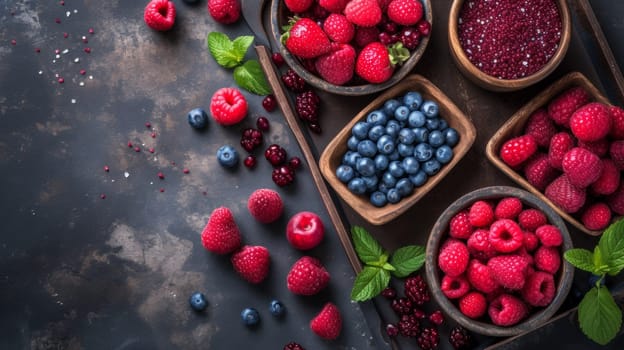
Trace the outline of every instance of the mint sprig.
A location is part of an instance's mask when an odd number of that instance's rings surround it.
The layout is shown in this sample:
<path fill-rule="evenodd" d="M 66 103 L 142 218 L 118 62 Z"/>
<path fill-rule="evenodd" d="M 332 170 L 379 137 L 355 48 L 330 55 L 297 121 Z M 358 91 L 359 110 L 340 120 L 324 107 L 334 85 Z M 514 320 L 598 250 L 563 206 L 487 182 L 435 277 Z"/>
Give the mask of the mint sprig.
<path fill-rule="evenodd" d="M 359 258 L 364 264 L 362 271 L 357 275 L 351 292 L 351 299 L 354 301 L 366 301 L 380 294 L 388 285 L 392 275 L 399 278 L 405 277 L 421 268 L 425 260 L 425 251 L 424 247 L 413 245 L 404 246 L 396 250 L 392 256 L 363 228 L 355 225 L 351 230 L 354 247 Z"/>
<path fill-rule="evenodd" d="M 234 69 L 233 76 L 236 83 L 242 88 L 252 93 L 259 95 L 268 95 L 271 91 L 269 85 L 258 61 L 254 60 L 249 60 L 244 62 L 244 58 L 254 39 L 254 36 L 240 36 L 231 40 L 226 34 L 218 32 L 210 32 L 207 37 L 207 43 L 208 49 L 211 55 L 220 66 L 229 69 Z"/>
<path fill-rule="evenodd" d="M 584 296 L 579 305 L 578 312 L 579 325 L 584 334 L 593 341 L 601 345 L 606 345 L 616 336 L 620 329 L 622 322 L 622 313 L 609 291 L 601 282 L 608 275 L 614 276 L 621 272 L 624 267 L 624 220 L 619 220 L 608 227 L 603 233 L 593 252 L 582 248 L 568 249 L 564 254 L 564 258 L 572 265 L 581 270 L 589 272 L 599 277 L 596 283 Z"/>

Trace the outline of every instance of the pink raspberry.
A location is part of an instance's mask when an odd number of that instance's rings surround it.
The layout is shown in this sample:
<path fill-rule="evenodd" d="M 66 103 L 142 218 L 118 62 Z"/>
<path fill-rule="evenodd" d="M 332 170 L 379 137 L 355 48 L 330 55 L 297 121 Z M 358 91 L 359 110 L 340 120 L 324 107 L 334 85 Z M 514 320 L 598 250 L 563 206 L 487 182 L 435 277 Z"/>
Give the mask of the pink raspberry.
<path fill-rule="evenodd" d="M 617 190 L 607 197 L 607 203 L 612 211 L 620 215 L 624 215 L 624 182 L 621 182 Z"/>
<path fill-rule="evenodd" d="M 489 306 L 488 311 L 490 318 L 495 325 L 504 326 L 511 326 L 516 324 L 522 320 L 528 313 L 528 308 L 521 299 L 509 294 L 502 294 L 492 301 Z"/>
<path fill-rule="evenodd" d="M 563 242 L 563 238 L 560 231 L 557 227 L 553 225 L 548 224 L 539 227 L 535 232 L 535 234 L 539 239 L 539 240 L 543 246 L 554 247 L 560 246 Z"/>
<path fill-rule="evenodd" d="M 550 144 L 550 140 L 557 132 L 557 128 L 550 117 L 545 109 L 541 108 L 531 114 L 525 126 L 524 134 L 529 134 L 533 136 L 538 146 L 542 147 L 546 147 Z"/>
<path fill-rule="evenodd" d="M 538 190 L 543 191 L 549 183 L 553 181 L 560 173 L 560 171 L 551 166 L 548 155 L 544 153 L 538 152 L 526 162 L 526 164 L 523 169 L 524 176 L 528 182 Z"/>
<path fill-rule="evenodd" d="M 470 208 L 468 218 L 471 225 L 477 227 L 484 227 L 489 226 L 493 222 L 494 218 L 494 212 L 491 205 L 487 201 L 480 200 L 473 203 Z"/>
<path fill-rule="evenodd" d="M 537 150 L 537 144 L 532 135 L 528 135 L 521 135 L 508 140 L 501 146 L 500 153 L 500 158 L 508 165 L 513 168 L 518 167 L 531 157 Z"/>
<path fill-rule="evenodd" d="M 467 241 L 467 247 L 471 255 L 476 258 L 482 261 L 486 261 L 497 254 L 496 250 L 494 248 L 491 244 L 489 240 L 489 231 L 485 229 L 476 229 L 472 234 Z"/>
<path fill-rule="evenodd" d="M 612 126 L 609 135 L 614 139 L 624 139 L 624 109 L 617 106 L 610 106 L 609 108 L 610 116 L 611 114 Z"/>
<path fill-rule="evenodd" d="M 611 211 L 608 205 L 602 202 L 597 202 L 587 207 L 583 212 L 581 216 L 581 221 L 587 229 L 596 231 L 604 229 L 608 226 L 611 221 L 612 215 Z"/>
<path fill-rule="evenodd" d="M 609 155 L 618 169 L 620 170 L 624 170 L 624 140 L 619 140 L 611 142 L 609 150 Z"/>
<path fill-rule="evenodd" d="M 466 273 L 467 280 L 471 284 L 473 288 L 479 291 L 487 294 L 492 292 L 497 289 L 499 285 L 492 277 L 491 272 L 489 267 L 476 259 L 472 259 L 469 263 Z"/>
<path fill-rule="evenodd" d="M 556 205 L 567 213 L 575 213 L 581 209 L 585 203 L 586 197 L 586 192 L 585 188 L 579 188 L 573 185 L 565 174 L 557 178 L 552 183 L 548 185 L 544 192 L 545 196 Z"/>
<path fill-rule="evenodd" d="M 586 149 L 600 157 L 604 157 L 608 152 L 610 143 L 605 137 L 601 139 L 596 141 L 584 141 L 578 140 L 577 145 L 579 147 Z"/>
<path fill-rule="evenodd" d="M 599 102 L 592 102 L 594 103 L 589 103 L 576 110 L 572 115 L 569 121 L 571 131 L 576 136 L 578 140 L 587 141 L 596 141 L 605 137 L 609 132 L 611 128 L 611 116 L 608 108 L 606 105 Z"/>
<path fill-rule="evenodd" d="M 474 229 L 471 224 L 469 220 L 469 215 L 467 210 L 461 211 L 451 218 L 449 225 L 449 235 L 454 238 L 461 239 L 465 239 L 469 238 L 472 233 Z"/>
<path fill-rule="evenodd" d="M 590 99 L 590 95 L 582 87 L 578 86 L 568 89 L 560 94 L 548 104 L 547 110 L 550 117 L 557 124 L 565 127 L 569 126 L 569 121 L 573 113 L 579 108 L 587 103 Z"/>
<path fill-rule="evenodd" d="M 523 245 L 524 234 L 521 228 L 515 221 L 508 219 L 501 219 L 496 221 L 490 226 L 489 237 L 489 241 L 495 250 L 502 253 L 507 253 L 515 251 Z"/>
<path fill-rule="evenodd" d="M 524 231 L 524 240 L 523 244 L 525 249 L 529 252 L 533 252 L 538 246 L 539 244 L 539 240 L 537 236 L 534 233 L 526 231 L 525 233 Z"/>
<path fill-rule="evenodd" d="M 460 298 L 466 294 L 470 290 L 470 286 L 465 276 L 463 275 L 453 277 L 446 275 L 441 279 L 441 290 L 446 297 L 450 299 L 456 299 Z"/>
<path fill-rule="evenodd" d="M 472 291 L 467 294 L 460 299 L 459 304 L 459 308 L 461 312 L 469 318 L 476 319 L 484 315 L 487 310 L 487 301 L 485 297 L 482 293 L 476 291 Z"/>
<path fill-rule="evenodd" d="M 538 307 L 544 307 L 550 304 L 554 298 L 556 289 L 553 275 L 541 271 L 537 271 L 531 274 L 530 274 L 521 292 L 523 299 L 530 305 Z"/>
<path fill-rule="evenodd" d="M 558 271 L 561 264 L 561 258 L 558 247 L 551 247 L 541 246 L 535 251 L 534 256 L 534 262 L 535 266 L 538 270 L 546 272 L 551 274 L 555 274 Z"/>
<path fill-rule="evenodd" d="M 529 265 L 529 261 L 525 258 L 516 254 L 510 255 L 501 255 L 493 257 L 488 261 L 487 265 L 490 269 L 492 277 L 497 283 L 506 288 L 513 290 L 518 290 L 523 287 L 526 279 L 527 269 Z"/>
<path fill-rule="evenodd" d="M 562 161 L 562 168 L 570 183 L 575 186 L 581 188 L 586 188 L 598 179 L 602 171 L 603 164 L 598 156 L 586 149 L 579 147 L 575 147 L 566 153 Z"/>
<path fill-rule="evenodd" d="M 523 210 L 518 217 L 518 222 L 520 226 L 524 229 L 528 231 L 534 231 L 540 226 L 548 223 L 547 218 L 545 214 L 541 211 L 537 209 L 533 208 Z"/>
<path fill-rule="evenodd" d="M 621 178 L 619 169 L 616 166 L 614 162 L 610 159 L 605 158 L 601 160 L 603 164 L 601 173 L 597 180 L 590 186 L 592 192 L 599 195 L 608 195 L 614 192 L 619 187 Z"/>
<path fill-rule="evenodd" d="M 561 132 L 554 135 L 551 140 L 548 150 L 548 159 L 550 164 L 553 168 L 561 170 L 563 158 L 566 153 L 575 146 L 575 140 L 573 136 L 566 132 Z"/>
<path fill-rule="evenodd" d="M 523 208 L 523 204 L 518 198 L 514 197 L 505 197 L 498 202 L 496 206 L 494 211 L 494 215 L 496 219 L 510 219 L 514 220 L 519 215 Z"/>
<path fill-rule="evenodd" d="M 438 265 L 443 272 L 452 277 L 458 276 L 464 273 L 468 264 L 469 258 L 469 253 L 466 246 L 463 242 L 456 240 L 452 240 L 454 241 L 448 242 L 441 247 L 438 257 Z"/>

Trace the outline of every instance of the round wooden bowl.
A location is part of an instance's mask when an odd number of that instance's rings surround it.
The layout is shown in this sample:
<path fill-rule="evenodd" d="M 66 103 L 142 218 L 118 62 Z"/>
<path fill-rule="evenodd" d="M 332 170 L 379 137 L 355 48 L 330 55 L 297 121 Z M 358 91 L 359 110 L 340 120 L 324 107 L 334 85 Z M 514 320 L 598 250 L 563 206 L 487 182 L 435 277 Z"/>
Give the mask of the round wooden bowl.
<path fill-rule="evenodd" d="M 448 27 L 448 38 L 451 55 L 462 74 L 479 86 L 488 90 L 502 92 L 519 90 L 539 82 L 553 72 L 563 59 L 568 49 L 570 41 L 572 28 L 571 19 L 567 5 L 565 0 L 554 0 L 558 6 L 562 24 L 562 29 L 560 42 L 557 51 L 543 67 L 532 75 L 518 79 L 500 79 L 485 73 L 475 66 L 467 57 L 460 43 L 458 33 L 458 21 L 464 0 L 454 0 L 451 6 Z"/>
<path fill-rule="evenodd" d="M 425 269 L 427 282 L 434 298 L 444 312 L 462 326 L 477 333 L 489 336 L 503 337 L 515 335 L 537 328 L 551 318 L 564 302 L 572 286 L 574 270 L 573 266 L 563 259 L 563 252 L 573 247 L 571 238 L 564 222 L 558 214 L 548 205 L 532 194 L 519 188 L 504 186 L 495 186 L 478 189 L 459 198 L 446 209 L 438 219 L 431 231 L 426 248 L 426 260 Z M 510 196 L 518 197 L 525 206 L 538 209 L 545 213 L 549 223 L 559 228 L 563 238 L 563 243 L 561 247 L 561 267 L 555 276 L 556 292 L 554 299 L 547 307 L 538 309 L 533 307 L 532 313 L 521 322 L 513 326 L 503 327 L 481 320 L 472 319 L 462 314 L 456 305 L 442 293 L 440 283 L 442 273 L 437 264 L 440 243 L 447 238 L 449 222 L 454 215 L 467 208 L 477 200 L 494 200 Z"/>
<path fill-rule="evenodd" d="M 423 37 L 417 49 L 413 51 L 408 59 L 395 69 L 394 73 L 390 79 L 380 84 L 372 84 L 360 79 L 354 74 L 354 79 L 345 85 L 335 85 L 328 82 L 304 68 L 299 59 L 292 55 L 281 43 L 280 38 L 283 32 L 283 26 L 288 24 L 289 12 L 285 5 L 283 0 L 272 0 L 271 9 L 271 31 L 273 36 L 273 40 L 277 43 L 280 52 L 288 65 L 310 85 L 323 91 L 339 95 L 358 96 L 372 94 L 386 89 L 396 84 L 404 78 L 407 74 L 411 72 L 424 53 L 430 39 L 431 34 Z M 431 0 L 421 0 L 423 5 L 424 17 L 433 27 L 432 16 Z"/>

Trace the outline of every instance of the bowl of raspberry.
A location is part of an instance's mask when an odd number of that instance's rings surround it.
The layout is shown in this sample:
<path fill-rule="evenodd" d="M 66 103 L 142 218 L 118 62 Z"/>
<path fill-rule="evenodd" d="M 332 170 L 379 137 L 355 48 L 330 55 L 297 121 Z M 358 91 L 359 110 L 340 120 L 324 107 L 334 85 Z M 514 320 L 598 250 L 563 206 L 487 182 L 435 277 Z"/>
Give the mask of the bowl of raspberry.
<path fill-rule="evenodd" d="M 572 241 L 563 220 L 551 207 L 529 192 L 518 188 L 506 186 L 493 186 L 479 189 L 464 195 L 451 204 L 439 217 L 431 231 L 426 248 L 426 277 L 434 298 L 444 312 L 464 327 L 480 334 L 499 337 L 519 334 L 538 327 L 551 318 L 564 302 L 572 286 L 574 268 L 563 259 L 563 253 L 572 248 Z"/>
<path fill-rule="evenodd" d="M 355 96 L 370 94 L 384 90 L 394 85 L 411 72 L 424 53 L 431 33 L 432 13 L 430 0 L 305 0 L 301 1 L 285 0 L 274 0 L 272 4 L 272 17 L 271 22 L 273 38 L 278 45 L 281 54 L 288 65 L 311 86 L 334 94 Z"/>
<path fill-rule="evenodd" d="M 469 79 L 481 87 L 493 91 L 514 91 L 533 85 L 546 77 L 558 66 L 565 56 L 570 42 L 572 26 L 568 7 L 565 0 L 503 0 L 494 2 L 486 0 L 454 0 L 451 7 L 448 26 L 448 36 L 451 55 L 460 71 Z"/>

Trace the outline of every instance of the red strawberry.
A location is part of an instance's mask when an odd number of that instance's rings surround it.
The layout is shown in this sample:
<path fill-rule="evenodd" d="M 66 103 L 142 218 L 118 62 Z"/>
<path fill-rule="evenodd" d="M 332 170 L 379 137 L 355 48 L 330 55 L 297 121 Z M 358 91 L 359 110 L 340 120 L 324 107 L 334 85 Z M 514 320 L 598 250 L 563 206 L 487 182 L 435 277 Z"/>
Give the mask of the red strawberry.
<path fill-rule="evenodd" d="M 513 138 L 505 142 L 502 146 L 500 152 L 500 157 L 505 163 L 511 167 L 517 167 L 530 158 L 537 150 L 537 144 L 532 135 L 522 135 Z"/>
<path fill-rule="evenodd" d="M 295 294 L 302 295 L 313 295 L 318 293 L 326 287 L 330 280 L 330 275 L 318 259 L 308 256 L 304 256 L 293 264 L 287 276 L 287 286 L 289 290 Z"/>
<path fill-rule="evenodd" d="M 516 324 L 522 320 L 528 313 L 528 308 L 520 299 L 510 294 L 502 294 L 490 303 L 488 310 L 488 314 L 495 325 L 502 326 L 511 326 Z"/>
<path fill-rule="evenodd" d="M 300 13 L 304 12 L 309 9 L 312 4 L 315 1 L 311 0 L 284 0 L 284 3 L 289 10 L 294 13 Z"/>
<path fill-rule="evenodd" d="M 557 247 L 551 247 L 541 246 L 534 252 L 534 265 L 538 270 L 554 274 L 558 271 L 561 264 L 561 257 L 559 251 Z"/>
<path fill-rule="evenodd" d="M 555 123 L 562 126 L 568 127 L 570 118 L 576 110 L 587 103 L 590 99 L 590 95 L 581 87 L 573 87 L 563 92 L 549 103 L 548 107 L 548 114 Z"/>
<path fill-rule="evenodd" d="M 445 274 L 441 281 L 440 289 L 445 296 L 450 299 L 457 299 L 463 296 L 470 290 L 470 286 L 465 276 L 463 275 L 452 277 Z"/>
<path fill-rule="evenodd" d="M 325 9 L 330 12 L 335 13 L 342 13 L 345 8 L 347 4 L 350 0 L 318 0 L 318 4 Z"/>
<path fill-rule="evenodd" d="M 580 140 L 585 141 L 596 141 L 604 137 L 609 133 L 611 126 L 611 117 L 607 106 L 598 102 L 593 102 L 585 105 L 576 110 L 572 115 L 569 122 L 572 133 Z"/>
<path fill-rule="evenodd" d="M 583 212 L 581 216 L 581 221 L 587 229 L 596 231 L 604 229 L 608 226 L 611 221 L 612 215 L 611 210 L 607 204 L 601 202 L 597 202 L 587 207 Z"/>
<path fill-rule="evenodd" d="M 247 206 L 251 214 L 254 218 L 262 223 L 270 223 L 278 219 L 283 214 L 283 202 L 278 192 L 270 189 L 257 189 L 249 196 Z"/>
<path fill-rule="evenodd" d="M 245 245 L 238 251 L 232 255 L 231 262 L 236 272 L 246 280 L 251 283 L 257 284 L 263 281 L 268 276 L 270 264 L 270 255 L 268 249 L 262 246 L 251 246 Z"/>
<path fill-rule="evenodd" d="M 585 189 L 574 187 L 565 174 L 557 178 L 552 183 L 548 185 L 544 192 L 545 196 L 566 213 L 575 213 L 584 205 L 586 198 L 586 193 Z"/>
<path fill-rule="evenodd" d="M 290 24 L 290 28 L 282 35 L 281 40 L 287 49 L 294 55 L 303 58 L 312 58 L 320 56 L 330 51 L 331 49 L 330 41 L 326 34 L 316 22 L 308 18 L 300 18 L 298 19 L 293 19 Z"/>
<path fill-rule="evenodd" d="M 496 205 L 494 213 L 496 219 L 516 219 L 522 210 L 523 206 L 522 202 L 518 198 L 514 197 L 505 197 L 500 200 Z"/>
<path fill-rule="evenodd" d="M 620 171 L 624 169 L 624 140 L 622 140 L 612 141 L 609 150 L 609 155 L 610 157 L 613 161 L 615 165 Z"/>
<path fill-rule="evenodd" d="M 531 114 L 528 120 L 524 130 L 525 134 L 529 134 L 533 136 L 538 146 L 544 147 L 548 147 L 550 143 L 551 138 L 557 133 L 557 129 L 555 125 L 544 108 L 540 108 Z"/>
<path fill-rule="evenodd" d="M 315 66 L 316 70 L 321 77 L 328 82 L 335 85 L 342 85 L 350 81 L 353 76 L 354 72 L 356 53 L 354 48 L 347 44 L 336 44 L 337 49 L 317 58 L 315 61 Z"/>
<path fill-rule="evenodd" d="M 521 227 L 526 230 L 530 231 L 534 231 L 539 227 L 547 223 L 548 221 L 546 216 L 543 212 L 538 209 L 532 208 L 523 210 L 518 217 L 518 222 Z"/>
<path fill-rule="evenodd" d="M 355 28 L 353 24 L 343 15 L 338 13 L 332 13 L 327 17 L 323 23 L 323 29 L 329 38 L 333 41 L 337 43 L 347 44 L 352 40 L 355 34 Z"/>
<path fill-rule="evenodd" d="M 356 27 L 354 38 L 356 45 L 362 48 L 373 42 L 377 41 L 380 33 L 378 27 Z"/>
<path fill-rule="evenodd" d="M 560 173 L 559 171 L 551 166 L 549 160 L 548 155 L 538 152 L 527 161 L 524 169 L 524 175 L 528 182 L 538 190 L 543 191 L 549 183 L 553 181 Z"/>
<path fill-rule="evenodd" d="M 243 94 L 236 88 L 225 87 L 218 90 L 212 96 L 210 104 L 210 111 L 213 118 L 216 122 L 222 125 L 233 125 L 238 123 L 244 119 L 247 114 L 248 108 L 247 102 Z"/>
<path fill-rule="evenodd" d="M 565 154 L 574 147 L 575 140 L 574 140 L 573 136 L 566 132 L 561 132 L 554 135 L 551 140 L 548 152 L 548 159 L 550 164 L 553 168 L 561 170 L 562 168 L 561 163 Z"/>
<path fill-rule="evenodd" d="M 230 24 L 234 23 L 240 19 L 241 13 L 241 5 L 239 0 L 209 0 L 207 5 L 208 11 L 211 17 L 216 21 L 223 24 Z"/>
<path fill-rule="evenodd" d="M 612 138 L 617 139 L 624 139 L 624 109 L 617 106 L 609 106 L 609 110 L 612 122 L 612 126 L 609 134 Z"/>
<path fill-rule="evenodd" d="M 350 22 L 358 26 L 365 27 L 372 27 L 378 24 L 382 18 L 382 12 L 376 0 L 350 0 L 347 4 L 344 10 L 344 14 Z"/>
<path fill-rule="evenodd" d="M 472 234 L 467 241 L 467 247 L 470 254 L 474 257 L 482 261 L 486 261 L 497 254 L 497 252 L 491 244 L 489 238 L 489 231 L 485 229 L 476 229 Z"/>
<path fill-rule="evenodd" d="M 482 293 L 476 291 L 472 291 L 467 294 L 460 299 L 459 304 L 459 308 L 461 312 L 469 318 L 476 319 L 484 315 L 487 310 L 487 301 L 485 297 Z"/>
<path fill-rule="evenodd" d="M 356 60 L 356 66 L 355 70 L 358 75 L 370 83 L 380 83 L 384 82 L 390 78 L 394 71 L 394 67 L 391 62 L 388 50 L 384 45 L 379 42 L 373 42 L 364 47 L 360 52 Z"/>
<path fill-rule="evenodd" d="M 408 26 L 413 25 L 419 22 L 423 15 L 423 6 L 419 0 L 393 0 L 388 4 L 387 11 L 387 15 L 390 20 L 401 25 Z"/>
<path fill-rule="evenodd" d="M 606 159 L 602 159 L 603 166 L 602 167 L 602 171 L 600 177 L 590 186 L 592 193 L 600 195 L 608 195 L 612 193 L 619 187 L 620 183 L 620 172 L 611 159 L 604 158 Z"/>
<path fill-rule="evenodd" d="M 219 207 L 212 212 L 208 221 L 201 234 L 202 242 L 203 246 L 208 250 L 217 254 L 228 254 L 238 249 L 241 244 L 241 238 L 239 230 L 229 209 L 225 207 Z"/>
<path fill-rule="evenodd" d="M 605 137 L 601 139 L 596 141 L 584 141 L 578 140 L 577 145 L 582 148 L 586 149 L 600 157 L 604 156 L 608 153 L 609 149 L 610 143 Z"/>
<path fill-rule="evenodd" d="M 176 11 L 174 3 L 167 0 L 152 0 L 146 5 L 144 12 L 144 22 L 151 28 L 158 31 L 167 31 L 171 29 L 175 23 Z"/>
<path fill-rule="evenodd" d="M 310 321 L 310 329 L 321 338 L 331 340 L 336 339 L 340 335 L 342 327 L 342 319 L 341 314 L 338 308 L 335 304 L 328 302 L 324 306 L 320 312 Z"/>
<path fill-rule="evenodd" d="M 469 218 L 469 214 L 467 210 L 463 210 L 465 211 L 461 211 L 452 217 L 449 224 L 449 235 L 454 238 L 462 239 L 466 239 L 470 237 L 474 229 L 470 223 Z"/>
<path fill-rule="evenodd" d="M 493 222 L 494 218 L 494 212 L 491 204 L 482 200 L 480 200 L 473 203 L 470 208 L 468 218 L 471 225 L 477 227 L 482 227 L 489 226 Z"/>
<path fill-rule="evenodd" d="M 603 164 L 598 156 L 583 148 L 575 147 L 566 153 L 562 161 L 562 169 L 572 185 L 581 188 L 587 187 L 598 179 L 602 171 Z"/>
<path fill-rule="evenodd" d="M 523 244 L 524 234 L 519 225 L 515 221 L 508 219 L 499 219 L 490 225 L 489 236 L 489 240 L 493 248 L 497 251 L 503 253 L 510 253 L 520 248 Z"/>
<path fill-rule="evenodd" d="M 502 286 L 512 290 L 520 290 L 524 285 L 529 265 L 529 260 L 519 255 L 512 254 L 510 255 L 499 255 L 492 258 L 488 261 L 487 265 L 490 269 L 492 279 Z"/>
<path fill-rule="evenodd" d="M 438 257 L 438 265 L 443 272 L 452 277 L 461 275 L 465 271 L 469 261 L 469 253 L 465 244 L 458 240 L 449 240 L 440 249 Z"/>
<path fill-rule="evenodd" d="M 538 307 L 544 307 L 549 305 L 554 298 L 556 289 L 553 275 L 546 273 L 547 272 L 536 271 L 529 276 L 522 290 L 521 294 L 524 300 L 530 305 Z"/>
<path fill-rule="evenodd" d="M 624 215 L 624 182 L 620 182 L 620 185 L 616 191 L 611 194 L 607 197 L 607 203 L 612 211 L 620 215 Z"/>
<path fill-rule="evenodd" d="M 539 240 L 543 246 L 547 246 L 552 247 L 560 246 L 563 242 L 563 238 L 560 231 L 557 227 L 553 225 L 548 224 L 540 226 L 535 232 L 535 234 L 539 239 Z"/>
<path fill-rule="evenodd" d="M 467 270 L 466 275 L 469 282 L 475 289 L 484 293 L 490 293 L 494 291 L 498 288 L 498 284 L 493 278 L 489 267 L 476 259 L 472 259 L 469 264 Z"/>

